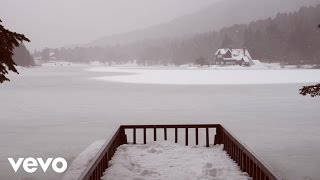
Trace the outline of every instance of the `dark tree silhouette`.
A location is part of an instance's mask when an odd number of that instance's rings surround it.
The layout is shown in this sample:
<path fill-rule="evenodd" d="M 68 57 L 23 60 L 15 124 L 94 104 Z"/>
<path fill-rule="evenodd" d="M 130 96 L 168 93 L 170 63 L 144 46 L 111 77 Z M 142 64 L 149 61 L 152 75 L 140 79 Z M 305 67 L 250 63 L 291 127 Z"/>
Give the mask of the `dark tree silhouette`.
<path fill-rule="evenodd" d="M 13 51 L 15 47 L 18 47 L 21 42 L 25 41 L 29 42 L 31 41 L 22 34 L 19 34 L 15 32 L 11 32 L 10 30 L 4 28 L 4 27 L 1 23 L 0 25 L 0 83 L 2 83 L 5 81 L 11 81 L 5 76 L 10 72 L 8 71 L 12 71 L 18 74 L 18 72 L 16 68 L 15 69 L 16 64 L 13 60 Z M 0 19 L 0 23 L 2 22 Z"/>
<path fill-rule="evenodd" d="M 13 54 L 14 52 L 13 58 L 14 62 L 19 66 L 28 67 L 35 66 L 35 62 L 32 56 L 23 43 L 22 42 L 19 46 L 14 49 Z"/>
<path fill-rule="evenodd" d="M 230 46 L 231 46 L 233 42 L 231 38 L 226 34 L 225 33 L 223 40 L 221 44 L 221 48 L 230 48 Z"/>
<path fill-rule="evenodd" d="M 312 96 L 310 97 L 320 96 L 320 84 L 316 84 L 318 85 L 306 86 L 305 86 L 301 89 L 300 90 L 300 94 L 304 96 L 308 95 L 308 94 Z M 320 24 L 319 23 L 318 28 L 320 28 Z"/>
<path fill-rule="evenodd" d="M 195 60 L 195 64 L 201 66 L 199 67 L 203 67 L 205 65 L 209 65 L 209 64 L 204 57 L 200 56 L 202 57 L 200 57 Z"/>

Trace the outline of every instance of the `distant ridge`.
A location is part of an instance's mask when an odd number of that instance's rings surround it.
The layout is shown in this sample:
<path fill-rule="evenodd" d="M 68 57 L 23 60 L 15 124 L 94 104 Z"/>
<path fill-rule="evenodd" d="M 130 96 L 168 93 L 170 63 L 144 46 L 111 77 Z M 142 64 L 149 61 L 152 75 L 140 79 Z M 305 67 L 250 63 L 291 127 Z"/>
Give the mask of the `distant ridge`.
<path fill-rule="evenodd" d="M 218 30 L 224 27 L 236 24 L 248 23 L 252 21 L 269 17 L 272 17 L 281 12 L 287 12 L 297 10 L 302 6 L 314 5 L 320 2 L 320 0 L 221 0 L 223 1 L 215 2 L 208 7 L 192 14 L 187 15 L 169 22 L 147 28 L 125 33 L 118 34 L 101 38 L 81 46 L 87 47 L 94 46 L 98 46 L 102 47 L 110 45 L 123 44 L 150 39 L 171 38 L 186 36 L 194 34 Z"/>

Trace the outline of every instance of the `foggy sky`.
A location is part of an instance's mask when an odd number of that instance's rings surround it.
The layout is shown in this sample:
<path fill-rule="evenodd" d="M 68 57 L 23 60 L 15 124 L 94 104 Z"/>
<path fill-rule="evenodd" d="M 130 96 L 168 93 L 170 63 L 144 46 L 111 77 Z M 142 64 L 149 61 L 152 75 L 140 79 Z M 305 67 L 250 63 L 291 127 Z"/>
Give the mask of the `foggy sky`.
<path fill-rule="evenodd" d="M 166 22 L 178 17 L 197 11 L 218 0 L 0 0 L 0 18 L 5 26 L 11 30 L 24 34 L 33 41 L 26 45 L 32 50 L 35 48 L 40 49 L 46 47 L 57 47 L 82 43 L 86 43 L 101 37 L 123 32 L 126 32 L 147 27 L 164 22 Z"/>

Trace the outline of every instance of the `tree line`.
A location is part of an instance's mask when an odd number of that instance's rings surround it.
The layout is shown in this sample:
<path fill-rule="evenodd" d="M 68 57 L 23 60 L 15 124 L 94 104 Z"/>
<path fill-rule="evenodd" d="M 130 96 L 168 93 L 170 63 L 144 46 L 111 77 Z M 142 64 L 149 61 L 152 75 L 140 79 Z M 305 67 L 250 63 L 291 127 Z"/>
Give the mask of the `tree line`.
<path fill-rule="evenodd" d="M 266 62 L 278 62 L 286 64 L 320 64 L 320 52 L 318 49 L 320 46 L 320 32 L 317 27 L 320 17 L 320 5 L 308 7 L 302 7 L 297 11 L 289 13 L 278 13 L 275 17 L 257 21 L 246 24 L 238 24 L 215 31 L 193 35 L 188 37 L 167 38 L 143 40 L 134 43 L 102 47 L 80 47 L 51 49 L 47 48 L 41 51 L 35 52 L 34 56 L 40 56 L 45 60 L 49 59 L 50 52 L 54 52 L 57 59 L 73 62 L 80 62 L 99 61 L 105 63 L 110 63 L 114 62 L 119 64 L 134 61 L 141 65 L 170 64 L 180 65 L 193 62 L 201 57 L 210 61 L 214 59 L 214 53 L 220 48 L 247 48 L 250 52 L 253 58 Z"/>

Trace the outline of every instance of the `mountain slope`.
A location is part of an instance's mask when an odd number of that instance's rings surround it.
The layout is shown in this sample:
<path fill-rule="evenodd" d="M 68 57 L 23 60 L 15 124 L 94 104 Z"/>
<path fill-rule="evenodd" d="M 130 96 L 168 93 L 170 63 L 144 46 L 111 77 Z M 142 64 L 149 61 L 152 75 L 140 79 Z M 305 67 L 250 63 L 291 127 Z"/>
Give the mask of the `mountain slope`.
<path fill-rule="evenodd" d="M 304 5 L 306 6 L 313 5 L 320 2 L 320 0 L 247 0 L 222 0 L 222 1 L 214 3 L 208 7 L 195 13 L 187 15 L 167 23 L 159 24 L 159 25 L 148 28 L 101 38 L 85 45 L 86 46 L 102 46 L 118 44 L 124 44 L 137 41 L 141 41 L 147 39 L 154 39 L 174 37 L 184 36 L 192 34 L 201 33 L 211 31 L 218 30 L 224 27 L 236 24 L 248 23 L 252 21 L 274 16 L 280 12 L 286 12 L 293 11 Z"/>

